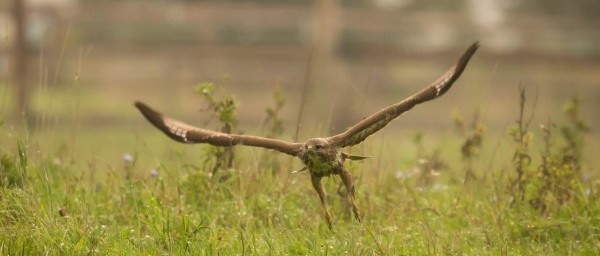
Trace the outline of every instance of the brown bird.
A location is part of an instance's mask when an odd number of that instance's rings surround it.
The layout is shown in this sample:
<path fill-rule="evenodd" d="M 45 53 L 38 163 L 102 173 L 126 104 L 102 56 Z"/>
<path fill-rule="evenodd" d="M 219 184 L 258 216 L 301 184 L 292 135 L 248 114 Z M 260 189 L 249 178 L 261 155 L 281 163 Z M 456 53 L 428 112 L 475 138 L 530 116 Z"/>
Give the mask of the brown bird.
<path fill-rule="evenodd" d="M 348 154 L 340 151 L 340 149 L 358 144 L 387 125 L 391 121 L 420 103 L 434 99 L 444 94 L 461 75 L 470 59 L 480 45 L 475 41 L 467 50 L 456 64 L 434 82 L 419 92 L 400 102 L 385 108 L 359 122 L 342 133 L 330 137 L 320 138 L 312 138 L 303 143 L 293 143 L 275 139 L 246 135 L 224 133 L 200 128 L 166 117 L 161 113 L 140 102 L 134 104 L 150 122 L 172 139 L 184 143 L 206 143 L 216 146 L 234 146 L 239 144 L 276 150 L 289 155 L 299 157 L 306 166 L 300 171 L 308 169 L 311 176 L 312 184 L 318 195 L 325 212 L 325 217 L 330 230 L 332 226 L 331 216 L 327 208 L 326 193 L 321 182 L 322 177 L 333 175 L 339 175 L 348 192 L 356 219 L 361 222 L 361 214 L 355 202 L 355 190 L 352 176 L 342 163 L 346 160 L 361 160 L 367 157 Z"/>

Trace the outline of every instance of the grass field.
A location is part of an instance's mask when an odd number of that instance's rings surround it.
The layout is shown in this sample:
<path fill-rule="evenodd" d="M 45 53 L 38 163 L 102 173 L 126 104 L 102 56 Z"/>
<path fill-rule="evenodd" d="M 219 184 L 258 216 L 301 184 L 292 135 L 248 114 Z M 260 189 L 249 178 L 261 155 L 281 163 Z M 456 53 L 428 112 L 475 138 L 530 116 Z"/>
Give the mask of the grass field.
<path fill-rule="evenodd" d="M 428 134 L 424 132 L 392 132 L 374 137 L 350 151 L 373 157 L 361 163 L 348 164 L 357 179 L 357 201 L 365 217 L 362 224 L 353 219 L 342 192 L 338 192 L 339 177 L 325 179 L 334 222 L 334 230 L 329 230 L 324 220 L 317 196 L 306 173 L 290 174 L 301 167 L 300 161 L 271 151 L 237 147 L 232 168 L 221 169 L 213 175 L 210 170 L 219 158 L 212 147 L 202 145 L 193 147 L 174 143 L 147 125 L 124 124 L 124 128 L 96 125 L 82 117 L 81 112 L 100 111 L 96 116 L 116 116 L 125 120 L 130 113 L 108 108 L 85 108 L 108 99 L 81 92 L 55 95 L 49 90 L 35 96 L 35 108 L 45 110 L 31 122 L 28 133 L 16 123 L 4 122 L 0 125 L 0 255 L 316 255 L 441 255 L 600 255 L 600 179 L 581 155 L 594 155 L 585 148 L 587 136 L 576 112 L 556 113 L 555 119 L 567 121 L 545 131 L 536 127 L 513 128 L 496 135 L 486 131 L 485 124 L 469 119 L 456 123 L 459 131 L 447 134 Z M 521 119 L 516 111 L 513 119 L 527 121 L 528 112 Z M 54 105 L 62 97 L 63 105 Z M 578 108 L 572 101 L 569 109 Z M 454 118 L 447 116 L 449 126 Z"/>

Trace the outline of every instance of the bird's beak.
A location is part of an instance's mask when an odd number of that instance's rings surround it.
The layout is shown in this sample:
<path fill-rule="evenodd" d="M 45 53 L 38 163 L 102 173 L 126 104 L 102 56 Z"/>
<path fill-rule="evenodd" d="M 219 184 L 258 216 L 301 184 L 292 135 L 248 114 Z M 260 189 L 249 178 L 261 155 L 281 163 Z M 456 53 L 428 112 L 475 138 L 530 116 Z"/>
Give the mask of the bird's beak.
<path fill-rule="evenodd" d="M 311 145 L 307 145 L 307 148 L 308 150 L 312 150 L 313 146 Z"/>

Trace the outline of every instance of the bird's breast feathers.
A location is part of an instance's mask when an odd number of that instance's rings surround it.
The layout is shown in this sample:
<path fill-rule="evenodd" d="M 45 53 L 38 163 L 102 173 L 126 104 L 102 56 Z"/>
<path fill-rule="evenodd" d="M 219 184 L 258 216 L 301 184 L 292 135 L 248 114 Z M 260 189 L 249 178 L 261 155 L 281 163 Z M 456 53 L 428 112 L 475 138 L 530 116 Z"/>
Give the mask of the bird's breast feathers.
<path fill-rule="evenodd" d="M 308 152 L 303 160 L 303 161 L 309 169 L 313 175 L 322 176 L 328 176 L 334 174 L 336 174 L 340 164 L 341 164 L 341 155 L 339 154 L 325 155 L 319 154 L 315 152 Z"/>

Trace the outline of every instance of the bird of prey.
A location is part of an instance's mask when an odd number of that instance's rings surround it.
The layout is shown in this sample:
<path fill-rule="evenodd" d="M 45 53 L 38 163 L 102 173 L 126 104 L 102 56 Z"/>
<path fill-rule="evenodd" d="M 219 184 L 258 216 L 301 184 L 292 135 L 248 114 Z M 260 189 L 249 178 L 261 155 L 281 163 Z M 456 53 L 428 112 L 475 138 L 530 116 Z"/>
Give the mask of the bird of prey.
<path fill-rule="evenodd" d="M 342 152 L 340 150 L 360 143 L 373 134 L 380 130 L 393 120 L 416 105 L 436 98 L 444 94 L 461 75 L 470 59 L 480 45 L 476 42 L 469 47 L 456 64 L 434 82 L 415 94 L 402 101 L 387 107 L 362 120 L 342 133 L 329 137 L 312 138 L 303 143 L 295 143 L 269 138 L 246 135 L 225 133 L 199 128 L 165 116 L 161 113 L 138 101 L 135 105 L 150 123 L 174 140 L 184 143 L 206 143 L 216 146 L 228 147 L 238 145 L 258 147 L 275 150 L 299 158 L 306 166 L 300 171 L 308 169 L 312 184 L 318 195 L 325 213 L 325 218 L 330 229 L 332 228 L 332 220 L 327 206 L 326 193 L 320 179 L 326 176 L 339 175 L 347 190 L 349 198 L 353 208 L 353 212 L 357 220 L 361 222 L 361 214 L 355 202 L 355 190 L 352 176 L 344 166 L 344 160 L 359 160 L 367 158 Z"/>

